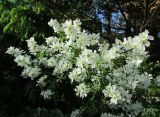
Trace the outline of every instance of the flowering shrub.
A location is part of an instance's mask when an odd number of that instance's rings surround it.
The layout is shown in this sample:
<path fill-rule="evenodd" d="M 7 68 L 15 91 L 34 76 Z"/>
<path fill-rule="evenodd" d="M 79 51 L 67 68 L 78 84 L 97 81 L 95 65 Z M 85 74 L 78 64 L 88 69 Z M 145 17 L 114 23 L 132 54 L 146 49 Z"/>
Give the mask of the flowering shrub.
<path fill-rule="evenodd" d="M 48 23 L 54 30 L 56 36 L 46 38 L 46 42 L 39 46 L 32 36 L 27 42 L 29 51 L 28 55 L 27 52 L 13 47 L 8 48 L 7 53 L 12 55 L 16 58 L 14 60 L 19 66 L 24 68 L 21 75 L 25 78 L 30 78 L 35 81 L 42 91 L 41 94 L 46 99 L 51 99 L 56 96 L 57 92 L 56 88 L 59 84 L 63 84 L 63 81 L 66 80 L 70 81 L 70 85 L 74 86 L 75 95 L 81 98 L 85 103 L 78 109 L 72 112 L 71 117 L 78 117 L 87 111 L 89 107 L 89 103 L 95 102 L 98 100 L 98 112 L 101 117 L 121 117 L 123 116 L 134 117 L 139 115 L 143 109 L 143 105 L 141 101 L 138 96 L 138 91 L 147 89 L 151 85 L 152 75 L 143 70 L 142 64 L 149 56 L 148 52 L 146 51 L 146 47 L 149 47 L 150 43 L 148 39 L 152 39 L 152 37 L 148 35 L 148 31 L 143 32 L 133 38 L 126 38 L 122 41 L 117 39 L 115 43 L 111 45 L 104 41 L 100 40 L 99 34 L 91 34 L 86 31 L 80 28 L 81 22 L 78 20 L 68 20 L 61 24 L 60 24 L 55 20 L 51 19 Z M 157 82 L 159 82 L 159 77 L 157 77 Z"/>

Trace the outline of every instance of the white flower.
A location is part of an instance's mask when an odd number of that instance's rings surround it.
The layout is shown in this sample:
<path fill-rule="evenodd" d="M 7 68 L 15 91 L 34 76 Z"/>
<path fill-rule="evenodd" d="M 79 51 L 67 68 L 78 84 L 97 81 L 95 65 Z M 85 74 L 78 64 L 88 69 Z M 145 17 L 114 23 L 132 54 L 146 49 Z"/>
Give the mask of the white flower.
<path fill-rule="evenodd" d="M 55 18 L 54 21 L 52 18 L 48 23 L 49 26 L 53 28 L 55 32 L 57 32 L 61 31 L 61 29 L 60 25 Z"/>
<path fill-rule="evenodd" d="M 15 48 L 11 46 L 11 47 L 8 48 L 6 52 L 8 54 L 14 55 L 15 53 Z M 22 54 L 21 52 L 20 54 Z"/>
<path fill-rule="evenodd" d="M 45 99 L 50 99 L 53 94 L 54 93 L 50 90 L 45 90 L 47 91 L 42 91 L 41 94 L 44 98 Z"/>
<path fill-rule="evenodd" d="M 87 73 L 85 72 L 87 72 L 85 68 L 75 68 L 75 70 L 74 68 L 72 72 L 70 72 L 69 77 L 70 78 L 72 83 L 73 83 L 73 81 L 81 82 L 87 77 Z"/>
<path fill-rule="evenodd" d="M 14 55 L 15 57 L 20 55 L 24 53 L 24 51 L 17 48 L 15 48 L 11 46 L 11 47 L 8 48 L 6 52 L 8 54 Z"/>
<path fill-rule="evenodd" d="M 99 34 L 93 34 L 95 33 L 91 34 L 88 34 L 84 29 L 83 32 L 77 34 L 76 45 L 76 47 L 82 49 L 86 48 L 86 46 L 96 45 L 99 41 L 98 41 L 100 38 Z"/>
<path fill-rule="evenodd" d="M 99 61 L 99 57 L 100 58 L 98 53 L 96 51 L 92 52 L 94 51 L 88 49 L 84 49 L 82 52 L 82 53 L 79 57 L 78 59 L 77 57 L 77 66 L 82 68 L 85 67 L 89 67 L 90 66 L 92 68 L 96 68 L 97 65 Z"/>
<path fill-rule="evenodd" d="M 82 98 L 87 97 L 87 95 L 90 91 L 90 88 L 89 87 L 84 84 L 86 83 L 82 83 L 77 86 L 76 87 L 75 92 L 76 90 L 76 95 Z"/>
<path fill-rule="evenodd" d="M 54 20 L 52 18 L 48 23 L 49 26 L 53 27 L 54 25 Z"/>
<path fill-rule="evenodd" d="M 101 92 L 103 93 L 105 97 L 110 97 L 111 98 L 110 101 L 111 104 L 117 104 L 121 102 L 129 102 L 131 97 L 131 96 L 124 88 L 120 86 L 108 84 L 110 85 L 106 86 L 106 88 Z"/>
<path fill-rule="evenodd" d="M 38 60 L 37 59 L 37 63 L 39 62 L 39 64 L 43 64 L 45 66 L 47 66 L 47 57 L 40 57 L 38 62 Z M 38 64 L 35 63 L 37 66 Z"/>
<path fill-rule="evenodd" d="M 56 65 L 55 63 L 55 68 L 53 74 L 62 74 L 66 71 L 72 68 L 72 63 L 68 58 L 62 57 L 61 60 L 57 61 Z"/>
<path fill-rule="evenodd" d="M 74 28 L 75 27 L 76 27 L 78 31 L 79 33 L 81 29 L 80 25 L 81 27 L 81 23 L 79 19 L 77 19 L 73 21 Z"/>
<path fill-rule="evenodd" d="M 85 32 L 81 32 L 83 33 L 78 34 L 78 39 L 76 41 L 76 47 L 82 49 L 87 48 L 85 47 L 90 45 L 91 37 Z"/>
<path fill-rule="evenodd" d="M 128 111 L 131 113 L 131 117 L 137 117 L 142 110 L 143 108 L 142 104 L 138 102 L 128 105 L 126 105 L 126 107 L 122 109 L 125 111 L 127 110 Z"/>
<path fill-rule="evenodd" d="M 119 102 L 117 101 L 122 99 L 120 98 L 122 98 L 120 93 L 117 89 L 116 85 L 112 86 L 110 84 L 107 86 L 106 87 L 102 92 L 103 93 L 105 97 L 111 97 L 111 98 L 110 102 L 116 104 Z"/>
<path fill-rule="evenodd" d="M 43 57 L 43 53 L 44 54 L 46 54 L 46 55 L 50 53 L 47 53 L 49 48 L 47 46 L 41 45 L 39 46 L 37 46 L 37 51 L 38 49 L 37 53 L 41 53 L 42 55 L 42 56 L 39 57 Z"/>
<path fill-rule="evenodd" d="M 56 40 L 59 38 L 54 38 L 54 40 L 51 45 L 48 45 L 51 47 L 54 52 L 61 51 L 62 51 L 64 47 L 64 43 L 62 43 Z"/>
<path fill-rule="evenodd" d="M 106 62 L 109 62 L 114 59 L 120 56 L 118 52 L 119 51 L 117 47 L 113 47 L 108 50 L 102 51 L 103 52 L 102 57 Z M 107 47 L 106 46 L 106 48 L 107 48 Z"/>
<path fill-rule="evenodd" d="M 34 54 L 38 51 L 37 47 L 37 43 L 33 37 L 29 38 L 31 39 L 26 40 L 27 42 L 28 47 L 30 52 Z"/>
<path fill-rule="evenodd" d="M 47 75 L 44 75 L 41 77 L 40 78 L 37 82 L 37 84 L 41 86 L 45 86 L 46 85 L 45 80 L 47 79 Z"/>
<path fill-rule="evenodd" d="M 64 24 L 63 23 L 64 33 L 65 33 L 67 38 L 70 39 L 75 40 L 77 36 L 77 35 L 80 31 L 80 27 L 79 26 L 80 24 L 78 20 L 73 22 L 71 21 L 73 20 L 66 20 Z"/>
<path fill-rule="evenodd" d="M 108 117 L 108 113 L 103 113 L 99 116 L 102 117 Z"/>
<path fill-rule="evenodd" d="M 77 108 L 74 112 L 73 110 L 70 117 L 81 117 L 80 112 L 79 108 L 78 110 Z"/>
<path fill-rule="evenodd" d="M 10 54 L 14 54 L 14 52 L 15 48 L 11 46 L 7 49 L 6 53 Z"/>
<path fill-rule="evenodd" d="M 148 35 L 148 40 L 154 40 L 154 37 L 150 35 Z"/>
<path fill-rule="evenodd" d="M 139 34 L 139 36 L 138 36 L 141 41 L 144 42 L 148 40 L 148 36 L 149 32 L 150 31 L 146 30 L 145 31 Z"/>
<path fill-rule="evenodd" d="M 23 70 L 22 75 L 22 76 L 26 78 L 26 77 L 30 77 L 32 80 L 37 77 L 41 74 L 41 69 L 36 66 L 34 67 L 27 67 Z"/>
<path fill-rule="evenodd" d="M 51 36 L 51 37 L 46 38 L 46 41 L 47 45 L 51 46 L 53 44 L 57 44 L 59 41 L 60 40 L 56 37 Z"/>
<path fill-rule="evenodd" d="M 52 57 L 48 59 L 47 62 L 47 66 L 51 67 L 56 66 L 57 62 L 55 58 L 53 57 Z"/>
<path fill-rule="evenodd" d="M 30 58 L 31 60 L 30 56 L 26 56 L 20 55 L 16 57 L 15 57 L 14 61 L 18 64 L 18 66 L 24 67 L 30 65 L 31 65 L 31 61 Z"/>
<path fill-rule="evenodd" d="M 119 115 L 114 115 L 110 113 L 103 113 L 99 116 L 102 117 L 124 117 L 124 115 L 123 114 Z"/>
<path fill-rule="evenodd" d="M 151 78 L 152 78 L 149 74 L 145 73 L 146 74 L 141 74 L 139 78 L 140 85 L 139 88 L 143 88 L 147 89 L 151 84 Z"/>
<path fill-rule="evenodd" d="M 49 45 L 53 43 L 54 39 L 54 37 L 50 37 L 46 38 L 46 42 L 48 46 Z"/>

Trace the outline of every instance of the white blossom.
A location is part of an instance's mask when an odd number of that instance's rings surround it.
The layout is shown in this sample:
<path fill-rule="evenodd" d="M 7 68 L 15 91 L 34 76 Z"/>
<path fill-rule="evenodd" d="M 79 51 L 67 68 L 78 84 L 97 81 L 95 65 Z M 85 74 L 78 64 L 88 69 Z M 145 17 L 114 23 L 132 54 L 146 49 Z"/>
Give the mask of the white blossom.
<path fill-rule="evenodd" d="M 30 77 L 32 80 L 37 77 L 41 74 L 41 69 L 36 66 L 34 67 L 26 67 L 22 72 L 22 76 L 26 78 L 26 77 Z"/>
<path fill-rule="evenodd" d="M 139 78 L 140 85 L 139 88 L 140 88 L 144 87 L 142 88 L 147 89 L 151 84 L 151 78 L 152 78 L 149 74 L 145 73 L 146 74 L 141 74 Z"/>
<path fill-rule="evenodd" d="M 48 23 L 49 26 L 53 28 L 55 32 L 57 32 L 61 31 L 61 29 L 60 25 L 55 18 L 54 21 L 52 18 Z"/>
<path fill-rule="evenodd" d="M 42 91 L 41 94 L 44 98 L 45 99 L 50 99 L 53 94 L 54 93 L 50 90 L 44 90 L 46 91 Z"/>
<path fill-rule="evenodd" d="M 25 67 L 26 66 L 31 65 L 31 61 L 30 58 L 31 60 L 30 56 L 26 56 L 20 55 L 18 56 L 16 56 L 14 60 L 18 65 L 18 66 Z"/>
<path fill-rule="evenodd" d="M 106 86 L 106 88 L 101 92 L 103 93 L 105 97 L 110 97 L 111 98 L 110 101 L 111 104 L 116 104 L 122 102 L 126 102 L 124 101 L 129 102 L 131 97 L 131 96 L 124 88 L 120 86 L 108 84 L 110 85 Z"/>
<path fill-rule="evenodd" d="M 80 112 L 80 111 L 81 110 L 77 109 L 73 111 L 72 112 L 70 117 L 81 117 Z"/>
<path fill-rule="evenodd" d="M 64 57 L 64 59 L 62 56 L 62 59 L 58 61 L 57 60 L 57 64 L 55 64 L 55 68 L 53 74 L 64 74 L 62 73 L 72 68 L 72 63 L 69 59 Z"/>
<path fill-rule="evenodd" d="M 124 115 L 123 114 L 119 115 L 114 115 L 110 113 L 103 113 L 99 116 L 102 117 L 124 117 Z"/>
<path fill-rule="evenodd" d="M 6 52 L 8 54 L 14 55 L 15 57 L 23 54 L 24 52 L 24 51 L 17 48 L 15 48 L 11 46 L 11 47 L 8 48 Z"/>
<path fill-rule="evenodd" d="M 85 65 L 85 67 L 89 67 L 90 66 L 92 68 L 96 68 L 97 63 L 98 65 L 99 60 L 99 56 L 97 52 L 96 51 L 92 52 L 94 51 L 88 49 L 84 49 L 81 54 L 77 60 L 77 66 L 83 68 Z"/>
<path fill-rule="evenodd" d="M 88 96 L 86 95 L 90 92 L 90 88 L 83 83 L 82 83 L 77 86 L 76 87 L 75 92 L 76 90 L 76 95 L 82 98 L 84 98 Z"/>
<path fill-rule="evenodd" d="M 31 38 L 27 40 L 27 44 L 30 52 L 34 54 L 38 51 L 37 44 L 37 43 L 33 37 L 31 37 Z"/>
<path fill-rule="evenodd" d="M 57 62 L 55 58 L 53 57 L 52 57 L 48 59 L 47 62 L 47 66 L 51 67 L 56 66 Z"/>
<path fill-rule="evenodd" d="M 41 77 L 40 78 L 37 82 L 37 84 L 41 86 L 45 86 L 46 85 L 45 80 L 47 79 L 47 75 L 44 75 Z"/>
<path fill-rule="evenodd" d="M 38 61 L 35 61 L 35 65 L 37 63 L 38 66 L 38 62 L 40 64 L 43 64 L 45 66 L 49 65 L 47 63 L 47 57 L 42 57 L 38 60 L 40 61 L 36 60 Z"/>
<path fill-rule="evenodd" d="M 72 20 L 66 20 L 64 24 L 63 25 L 65 35 L 66 33 L 66 38 L 74 40 L 77 38 L 77 34 L 80 33 L 80 26 L 81 22 L 80 24 L 79 20 L 76 20 L 72 22 Z"/>
<path fill-rule="evenodd" d="M 129 112 L 131 116 L 132 117 L 137 117 L 139 115 L 143 108 L 142 103 L 136 102 L 135 103 L 128 105 L 124 108 L 124 110 Z"/>
<path fill-rule="evenodd" d="M 87 76 L 86 72 L 87 74 L 87 72 L 85 68 L 75 68 L 71 73 L 70 71 L 69 77 L 71 80 L 71 82 L 75 81 L 80 82 L 84 81 L 84 80 Z"/>

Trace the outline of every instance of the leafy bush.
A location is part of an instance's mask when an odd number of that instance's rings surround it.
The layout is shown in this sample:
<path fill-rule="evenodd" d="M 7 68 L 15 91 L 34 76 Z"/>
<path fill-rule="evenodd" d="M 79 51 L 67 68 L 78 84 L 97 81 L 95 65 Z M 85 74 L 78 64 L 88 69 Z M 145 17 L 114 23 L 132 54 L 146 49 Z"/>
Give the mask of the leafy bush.
<path fill-rule="evenodd" d="M 25 109 L 28 110 L 26 112 L 19 116 L 20 117 L 63 117 L 63 116 L 62 112 L 58 109 L 51 110 L 44 108 L 38 108 L 34 109 L 30 108 Z"/>
<path fill-rule="evenodd" d="M 95 116 L 108 117 L 120 117 L 125 116 L 131 117 L 139 116 L 145 107 L 144 100 L 148 103 L 147 97 L 144 96 L 145 92 L 152 84 L 154 85 L 159 83 L 159 76 L 157 79 L 153 78 L 153 75 L 147 72 L 147 71 L 143 66 L 150 55 L 148 53 L 145 48 L 150 46 L 150 43 L 148 39 L 152 40 L 154 38 L 150 36 L 149 37 L 147 29 L 145 32 L 141 33 L 133 38 L 126 38 L 122 41 L 117 39 L 114 44 L 110 45 L 106 42 L 101 40 L 99 34 L 91 34 L 84 30 L 81 30 L 81 23 L 78 19 L 73 21 L 72 20 L 68 20 L 61 24 L 60 24 L 55 20 L 51 19 L 48 23 L 50 27 L 54 29 L 56 36 L 46 38 L 46 42 L 40 46 L 35 40 L 32 36 L 27 42 L 29 50 L 29 52 L 12 47 L 8 48 L 7 53 L 12 55 L 16 58 L 14 60 L 19 66 L 24 68 L 21 75 L 25 78 L 29 78 L 34 81 L 35 81 L 37 86 L 39 86 L 41 90 L 41 94 L 46 100 L 49 99 L 56 103 L 60 100 L 68 101 L 69 99 L 65 95 L 71 95 L 64 92 L 70 93 L 79 97 L 76 101 L 81 101 L 79 108 L 78 109 L 76 105 L 71 107 L 73 111 L 71 114 L 71 117 L 85 116 L 91 117 Z M 73 97 L 69 97 L 71 101 Z"/>
<path fill-rule="evenodd" d="M 45 35 L 48 35 L 50 31 L 49 30 L 46 26 L 47 26 L 44 22 L 48 21 L 50 18 L 51 14 L 54 15 L 49 11 L 48 11 L 47 7 L 40 2 L 41 1 L 29 0 L 20 1 L 16 0 L 4 0 L 0 1 L 0 23 L 3 27 L 3 32 L 5 33 L 9 33 L 13 34 L 22 40 L 20 40 L 21 42 L 28 38 L 32 35 L 39 38 L 45 37 Z"/>

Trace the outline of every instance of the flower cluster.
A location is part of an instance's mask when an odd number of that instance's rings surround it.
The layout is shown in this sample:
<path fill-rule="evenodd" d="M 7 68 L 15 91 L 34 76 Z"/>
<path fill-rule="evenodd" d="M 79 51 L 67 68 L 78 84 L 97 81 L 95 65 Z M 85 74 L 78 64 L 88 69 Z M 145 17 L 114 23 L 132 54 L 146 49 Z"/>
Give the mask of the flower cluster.
<path fill-rule="evenodd" d="M 123 114 L 119 115 L 115 115 L 108 113 L 102 113 L 100 117 L 124 117 L 124 115 Z"/>
<path fill-rule="evenodd" d="M 39 46 L 32 36 L 27 42 L 30 54 L 25 54 L 28 52 L 12 47 L 9 48 L 6 53 L 13 55 L 15 57 L 14 61 L 20 66 L 24 68 L 22 72 L 22 77 L 29 77 L 33 80 L 36 80 L 38 86 L 42 87 L 42 91 L 41 95 L 43 95 L 45 99 L 49 98 L 53 95 L 54 89 L 48 89 L 44 91 L 43 87 L 47 86 L 48 81 L 53 82 L 60 82 L 62 78 L 65 79 L 70 80 L 75 87 L 74 91 L 76 95 L 83 99 L 87 97 L 88 95 L 93 98 L 96 95 L 100 95 L 109 107 L 115 109 L 114 107 L 117 105 L 125 111 L 129 115 L 136 116 L 141 112 L 142 106 L 139 102 L 135 103 L 132 99 L 136 94 L 136 89 L 147 89 L 151 84 L 152 75 L 145 72 L 138 71 L 142 62 L 149 57 L 149 55 L 145 48 L 150 46 L 149 39 L 152 39 L 152 37 L 148 35 L 148 31 L 143 32 L 133 38 L 126 38 L 122 41 L 117 39 L 114 44 L 110 45 L 106 42 L 100 42 L 100 34 L 90 34 L 86 31 L 81 29 L 81 23 L 78 19 L 73 21 L 69 20 L 61 24 L 55 20 L 51 19 L 48 24 L 52 27 L 57 36 L 53 36 L 46 38 L 46 42 Z M 112 114 L 103 113 L 100 117 L 112 117 Z M 57 76 L 57 79 L 48 78 L 52 76 Z M 50 74 L 42 69 L 49 69 Z M 157 82 L 159 82 L 159 78 L 157 78 Z M 116 117 L 122 116 L 124 114 L 117 116 Z"/>

